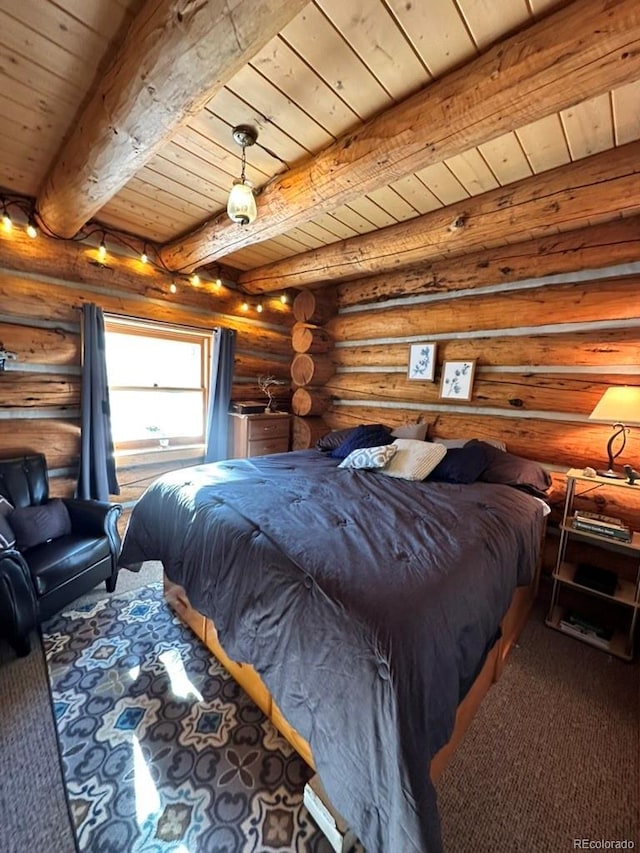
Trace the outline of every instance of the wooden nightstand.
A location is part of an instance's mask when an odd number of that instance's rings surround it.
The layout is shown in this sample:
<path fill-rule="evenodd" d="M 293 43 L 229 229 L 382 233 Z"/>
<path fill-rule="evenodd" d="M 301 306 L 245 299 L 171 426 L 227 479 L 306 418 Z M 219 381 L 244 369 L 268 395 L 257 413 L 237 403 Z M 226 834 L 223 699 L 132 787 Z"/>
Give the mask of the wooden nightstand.
<path fill-rule="evenodd" d="M 288 452 L 290 443 L 290 414 L 277 412 L 276 413 L 244 414 L 230 414 L 229 457 L 235 458 L 259 456 L 276 453 Z"/>
<path fill-rule="evenodd" d="M 584 641 L 626 660 L 631 660 L 634 652 L 634 636 L 640 604 L 640 564 L 636 566 L 635 581 L 611 577 L 612 587 L 608 590 L 583 584 L 576 564 L 565 559 L 569 540 L 574 539 L 598 548 L 627 555 L 640 563 L 640 532 L 632 531 L 631 541 L 623 541 L 612 536 L 599 533 L 595 524 L 592 529 L 577 529 L 574 525 L 574 503 L 576 495 L 576 483 L 596 490 L 612 488 L 638 490 L 639 486 L 631 486 L 625 480 L 602 477 L 586 477 L 581 469 L 570 469 L 567 473 L 567 490 L 563 517 L 560 527 L 560 541 L 556 566 L 553 576 L 553 590 L 550 608 L 546 621 L 547 625 Z M 599 627 L 600 619 L 596 609 L 595 619 L 589 615 L 598 600 L 607 607 L 614 609 L 620 617 L 610 637 L 602 624 L 603 632 L 601 637 L 596 630 L 589 630 L 589 624 Z M 579 602 L 568 609 L 564 603 L 569 595 Z M 587 613 L 583 622 L 580 616 L 583 612 Z"/>

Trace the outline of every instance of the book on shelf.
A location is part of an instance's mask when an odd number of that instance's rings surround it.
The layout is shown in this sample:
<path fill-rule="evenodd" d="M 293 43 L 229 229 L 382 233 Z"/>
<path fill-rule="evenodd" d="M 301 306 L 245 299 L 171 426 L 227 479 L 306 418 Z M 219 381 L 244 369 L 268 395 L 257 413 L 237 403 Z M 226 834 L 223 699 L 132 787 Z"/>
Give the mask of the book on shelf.
<path fill-rule="evenodd" d="M 586 521 L 594 521 L 618 527 L 624 527 L 626 526 L 620 518 L 610 516 L 593 512 L 580 510 L 576 510 L 574 514 L 575 518 L 582 519 Z"/>
<path fill-rule="evenodd" d="M 589 521 L 574 517 L 572 524 L 573 529 L 590 533 L 623 542 L 630 542 L 632 538 L 632 533 L 629 527 L 621 527 L 608 525 L 593 521 Z"/>
<path fill-rule="evenodd" d="M 565 631 L 581 638 L 586 638 L 599 645 L 604 648 L 608 648 L 614 632 L 609 628 L 599 623 L 587 618 L 572 610 L 569 610 L 564 613 L 559 622 L 559 626 Z"/>
<path fill-rule="evenodd" d="M 586 639 L 595 645 L 608 651 L 610 647 L 610 640 L 602 638 L 597 635 L 579 628 L 569 623 L 565 623 L 562 619 L 559 624 L 561 629 L 563 632 L 574 636 L 580 639 Z"/>

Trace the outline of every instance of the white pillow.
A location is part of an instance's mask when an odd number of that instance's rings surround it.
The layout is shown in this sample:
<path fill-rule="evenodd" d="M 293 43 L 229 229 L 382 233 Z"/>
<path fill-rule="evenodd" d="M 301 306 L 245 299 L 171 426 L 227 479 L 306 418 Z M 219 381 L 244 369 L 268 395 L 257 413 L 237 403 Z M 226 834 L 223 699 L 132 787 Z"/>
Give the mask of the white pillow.
<path fill-rule="evenodd" d="M 337 467 L 341 468 L 370 469 L 384 468 L 396 453 L 398 449 L 393 443 L 388 445 L 354 449 Z"/>
<path fill-rule="evenodd" d="M 403 438 L 420 440 L 425 441 L 427 436 L 428 423 L 420 423 L 418 424 L 409 424 L 397 427 L 392 431 L 391 435 L 398 438 Z"/>
<path fill-rule="evenodd" d="M 390 476 L 410 480 L 424 480 L 428 475 L 444 457 L 447 451 L 443 444 L 427 442 L 411 439 L 405 439 L 399 438 L 394 441 L 392 446 L 397 446 L 398 451 L 388 464 L 380 473 Z"/>

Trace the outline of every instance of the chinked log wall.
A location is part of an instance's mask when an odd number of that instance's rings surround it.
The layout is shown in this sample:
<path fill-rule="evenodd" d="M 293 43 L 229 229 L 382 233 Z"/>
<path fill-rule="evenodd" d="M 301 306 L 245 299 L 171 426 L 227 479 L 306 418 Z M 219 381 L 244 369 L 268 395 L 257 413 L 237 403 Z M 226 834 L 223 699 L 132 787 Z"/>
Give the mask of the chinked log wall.
<path fill-rule="evenodd" d="M 42 236 L 33 241 L 16 228 L 9 234 L 0 234 L 0 344 L 17 355 L 0 374 L 0 457 L 32 451 L 45 453 L 50 470 L 52 495 L 62 496 L 72 495 L 79 457 L 80 418 L 80 307 L 92 301 L 109 313 L 209 330 L 220 324 L 237 330 L 234 392 L 238 397 L 257 397 L 256 377 L 264 373 L 289 382 L 291 311 L 274 299 L 265 299 L 260 321 L 240 313 L 240 296 L 226 287 L 180 285 L 176 295 L 168 291 L 172 279 L 134 258 L 110 255 L 104 266 L 97 261 L 97 251 L 83 245 L 50 240 Z M 128 511 L 147 485 L 163 472 L 202 461 L 202 446 L 189 448 L 170 448 L 144 453 L 118 453 L 118 476 L 121 488 L 120 500 Z"/>
<path fill-rule="evenodd" d="M 546 463 L 554 470 L 555 517 L 562 505 L 564 478 L 561 472 L 571 466 L 603 467 L 606 443 L 612 428 L 587 421 L 591 410 L 608 385 L 640 385 L 640 219 L 633 218 L 446 260 L 433 261 L 411 269 L 341 284 L 338 290 L 339 313 L 326 325 L 335 342 L 336 375 L 323 386 L 334 402 L 323 417 L 331 428 L 378 421 L 392 425 L 427 419 L 432 438 L 503 438 L 511 452 Z M 438 399 L 442 361 L 477 359 L 472 401 L 452 404 Z M 407 379 L 408 344 L 423 341 L 437 344 L 437 369 L 434 383 Z M 627 518 L 637 528 L 640 502 L 611 489 L 606 502 L 597 503 L 600 510 Z M 631 429 L 623 460 L 640 466 L 640 428 Z"/>

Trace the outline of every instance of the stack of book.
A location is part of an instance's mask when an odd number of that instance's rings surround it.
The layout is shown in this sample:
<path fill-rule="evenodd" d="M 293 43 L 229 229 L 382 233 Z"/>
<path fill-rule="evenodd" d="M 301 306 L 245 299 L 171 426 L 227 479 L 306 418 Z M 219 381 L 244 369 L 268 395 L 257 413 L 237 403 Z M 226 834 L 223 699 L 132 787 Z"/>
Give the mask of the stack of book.
<path fill-rule="evenodd" d="M 624 542 L 630 542 L 632 538 L 632 530 L 618 518 L 585 511 L 576 510 L 572 523 L 574 529 L 591 533 Z"/>
<path fill-rule="evenodd" d="M 604 649 L 609 649 L 611 640 L 613 636 L 613 631 L 573 611 L 566 611 L 560 620 L 560 626 L 563 631 L 583 639 L 585 638 Z"/>

